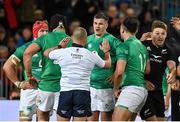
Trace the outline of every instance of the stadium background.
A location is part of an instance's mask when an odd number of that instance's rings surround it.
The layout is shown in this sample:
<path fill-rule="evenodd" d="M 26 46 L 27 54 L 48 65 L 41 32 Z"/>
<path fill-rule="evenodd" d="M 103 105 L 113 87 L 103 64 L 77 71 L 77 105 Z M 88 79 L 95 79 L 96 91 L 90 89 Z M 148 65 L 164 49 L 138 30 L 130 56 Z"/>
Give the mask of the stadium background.
<path fill-rule="evenodd" d="M 141 24 L 140 29 L 137 35 L 138 39 L 142 33 L 150 31 L 150 28 L 152 21 L 157 19 L 165 21 L 170 27 L 170 21 L 171 17 L 176 16 L 180 16 L 180 0 L 0 0 L 0 100 L 10 100 L 19 99 L 19 91 L 6 77 L 2 69 L 4 63 L 9 56 L 14 52 L 16 48 L 27 42 L 32 40 L 32 32 L 31 30 L 33 22 L 38 19 L 44 19 L 49 20 L 52 15 L 56 13 L 62 14 L 66 16 L 68 21 L 67 26 L 68 31 L 67 32 L 70 36 L 75 27 L 80 26 L 85 27 L 89 34 L 93 33 L 92 23 L 94 14 L 100 11 L 105 11 L 110 18 L 108 32 L 119 38 L 119 26 L 123 19 L 127 16 L 137 16 Z M 23 80 L 22 72 L 21 68 L 17 69 L 19 78 Z M 169 34 L 172 32 L 169 28 Z"/>

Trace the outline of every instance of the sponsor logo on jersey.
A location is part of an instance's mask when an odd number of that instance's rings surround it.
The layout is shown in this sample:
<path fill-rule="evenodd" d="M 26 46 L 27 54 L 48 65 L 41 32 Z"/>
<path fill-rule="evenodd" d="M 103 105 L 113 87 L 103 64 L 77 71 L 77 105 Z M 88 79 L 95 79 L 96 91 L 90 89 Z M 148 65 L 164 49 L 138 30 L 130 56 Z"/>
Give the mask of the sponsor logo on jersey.
<path fill-rule="evenodd" d="M 167 54 L 167 49 L 162 49 L 161 53 L 163 54 Z"/>
<path fill-rule="evenodd" d="M 88 48 L 92 48 L 92 44 L 88 44 Z"/>
<path fill-rule="evenodd" d="M 152 56 L 150 59 L 150 61 L 159 62 L 157 63 L 162 63 L 162 60 L 157 58 L 161 58 L 161 56 L 157 56 L 153 54 L 151 54 Z"/>
<path fill-rule="evenodd" d="M 151 54 L 155 59 L 156 57 L 156 59 L 161 57 L 162 56 L 157 56 L 153 54 Z"/>
<path fill-rule="evenodd" d="M 79 53 L 79 48 L 78 49 L 77 47 L 76 52 Z"/>
<path fill-rule="evenodd" d="M 147 48 L 148 51 L 151 51 L 151 49 L 149 45 Z"/>
<path fill-rule="evenodd" d="M 84 56 L 83 55 L 72 53 L 71 52 L 71 57 L 75 59 L 80 59 Z"/>

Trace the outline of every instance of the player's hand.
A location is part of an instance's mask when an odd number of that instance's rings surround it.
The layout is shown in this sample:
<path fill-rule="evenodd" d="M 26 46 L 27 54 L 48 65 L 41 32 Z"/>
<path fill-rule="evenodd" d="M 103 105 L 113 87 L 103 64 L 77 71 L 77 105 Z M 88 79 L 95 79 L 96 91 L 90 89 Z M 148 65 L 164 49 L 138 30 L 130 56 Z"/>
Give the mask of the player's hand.
<path fill-rule="evenodd" d="M 176 79 L 174 74 L 170 73 L 168 74 L 167 74 L 166 78 L 168 83 L 171 84 L 177 81 L 176 80 Z"/>
<path fill-rule="evenodd" d="M 113 84 L 114 80 L 114 74 L 113 74 L 107 78 L 107 81 L 112 84 Z"/>
<path fill-rule="evenodd" d="M 175 29 L 176 28 L 178 30 L 180 30 L 180 18 L 176 17 L 172 17 L 171 22 L 171 23 Z"/>
<path fill-rule="evenodd" d="M 145 80 L 146 86 L 146 87 L 148 90 L 149 91 L 154 91 L 155 89 L 155 88 L 154 84 L 147 80 Z"/>
<path fill-rule="evenodd" d="M 37 86 L 37 82 L 38 82 L 36 78 L 35 77 L 31 77 L 29 78 L 28 79 L 29 83 L 33 86 Z"/>
<path fill-rule="evenodd" d="M 68 43 L 70 40 L 70 39 L 71 38 L 68 37 L 64 38 L 61 42 L 60 40 L 59 46 L 60 44 L 62 48 L 66 48 Z"/>
<path fill-rule="evenodd" d="M 152 32 L 146 32 L 145 34 L 144 32 L 140 39 L 142 41 L 143 41 L 147 40 L 151 38 Z"/>
<path fill-rule="evenodd" d="M 107 52 L 110 50 L 110 46 L 108 41 L 104 39 L 102 43 L 101 48 L 105 54 Z"/>
<path fill-rule="evenodd" d="M 113 89 L 114 94 L 115 98 L 118 98 L 120 94 L 120 89 Z"/>
<path fill-rule="evenodd" d="M 29 89 L 33 89 L 37 87 L 37 85 L 33 85 L 28 81 L 22 81 L 22 83 L 20 87 L 20 88 L 24 90 Z"/>
<path fill-rule="evenodd" d="M 178 90 L 180 87 L 180 85 L 179 80 L 175 80 L 177 81 L 175 82 L 171 84 L 170 84 L 172 89 L 174 90 Z"/>

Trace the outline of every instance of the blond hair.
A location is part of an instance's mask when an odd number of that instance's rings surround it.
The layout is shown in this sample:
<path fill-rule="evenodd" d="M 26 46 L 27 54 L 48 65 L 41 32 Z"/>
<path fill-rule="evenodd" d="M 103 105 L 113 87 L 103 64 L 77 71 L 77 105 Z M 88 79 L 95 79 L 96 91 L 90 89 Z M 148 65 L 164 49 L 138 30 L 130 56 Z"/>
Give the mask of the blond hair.
<path fill-rule="evenodd" d="M 85 29 L 81 27 L 77 27 L 74 31 L 73 33 L 73 37 L 77 40 L 80 40 L 87 37 L 87 33 Z"/>
<path fill-rule="evenodd" d="M 164 22 L 159 20 L 154 20 L 156 21 L 153 21 L 152 25 L 152 29 L 151 27 L 152 31 L 156 28 L 161 28 L 167 31 L 167 26 Z"/>

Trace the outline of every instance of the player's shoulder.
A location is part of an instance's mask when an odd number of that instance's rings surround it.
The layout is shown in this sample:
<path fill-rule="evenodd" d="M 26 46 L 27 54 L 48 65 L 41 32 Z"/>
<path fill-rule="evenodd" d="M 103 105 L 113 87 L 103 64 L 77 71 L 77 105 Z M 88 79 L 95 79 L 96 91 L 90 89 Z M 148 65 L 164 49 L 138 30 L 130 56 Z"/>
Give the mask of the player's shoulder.
<path fill-rule="evenodd" d="M 95 34 L 92 34 L 88 36 L 87 39 L 90 39 L 95 37 Z"/>
<path fill-rule="evenodd" d="M 105 38 L 111 39 L 108 41 L 115 41 L 120 39 L 117 38 L 113 35 L 107 32 L 105 34 Z"/>
<path fill-rule="evenodd" d="M 28 42 L 17 48 L 16 50 L 20 50 L 25 49 L 33 42 L 31 41 L 29 42 Z"/>

